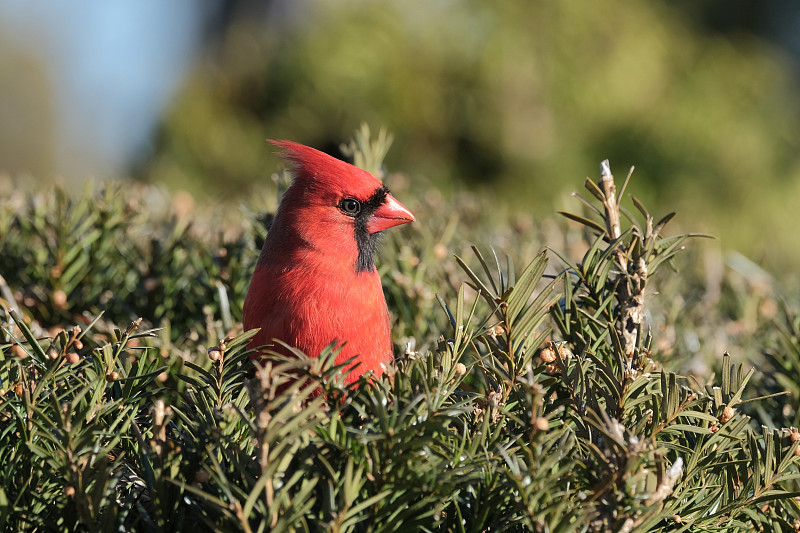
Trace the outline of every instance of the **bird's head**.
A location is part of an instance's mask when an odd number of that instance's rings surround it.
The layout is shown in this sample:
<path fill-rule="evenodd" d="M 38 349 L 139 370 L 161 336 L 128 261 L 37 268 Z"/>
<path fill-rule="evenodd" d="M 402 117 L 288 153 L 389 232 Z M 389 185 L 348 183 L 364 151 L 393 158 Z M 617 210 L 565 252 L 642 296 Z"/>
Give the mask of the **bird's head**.
<path fill-rule="evenodd" d="M 290 217 L 294 220 L 284 222 L 295 227 L 304 241 L 314 248 L 323 249 L 335 248 L 348 255 L 356 255 L 355 267 L 358 272 L 374 271 L 373 257 L 379 233 L 388 228 L 414 221 L 414 215 L 392 196 L 388 189 L 378 178 L 366 171 L 314 149 L 294 142 L 282 140 L 271 142 L 283 150 L 282 155 L 292 166 L 294 177 L 293 183 L 284 195 L 276 220 Z"/>

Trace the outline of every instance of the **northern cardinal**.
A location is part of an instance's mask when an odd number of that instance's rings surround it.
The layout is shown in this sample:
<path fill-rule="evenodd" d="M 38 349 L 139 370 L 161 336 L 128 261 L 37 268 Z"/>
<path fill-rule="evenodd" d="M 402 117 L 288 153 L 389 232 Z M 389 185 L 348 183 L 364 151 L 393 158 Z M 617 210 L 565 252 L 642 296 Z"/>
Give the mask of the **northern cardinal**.
<path fill-rule="evenodd" d="M 289 141 L 269 141 L 283 150 L 283 156 L 293 169 L 294 180 L 284 195 L 265 241 L 253 275 L 243 309 L 243 324 L 245 331 L 255 328 L 261 329 L 250 343 L 251 347 L 268 345 L 276 338 L 315 358 L 328 345 L 335 342 L 342 347 L 335 361 L 336 365 L 357 356 L 344 382 L 351 383 L 368 370 L 380 375 L 393 356 L 389 317 L 380 279 L 373 260 L 379 233 L 388 228 L 413 221 L 413 214 L 395 199 L 379 179 L 370 173 L 312 148 Z"/>

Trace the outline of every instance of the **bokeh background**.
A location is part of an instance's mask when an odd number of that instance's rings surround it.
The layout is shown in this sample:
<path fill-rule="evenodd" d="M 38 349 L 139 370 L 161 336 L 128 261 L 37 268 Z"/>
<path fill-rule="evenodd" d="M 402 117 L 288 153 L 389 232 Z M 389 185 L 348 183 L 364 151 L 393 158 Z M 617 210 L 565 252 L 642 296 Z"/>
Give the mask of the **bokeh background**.
<path fill-rule="evenodd" d="M 290 138 L 333 153 L 363 123 L 389 129 L 396 137 L 386 166 L 404 172 L 422 197 L 433 187 L 446 194 L 472 188 L 490 197 L 499 217 L 527 211 L 535 219 L 552 217 L 587 175 L 598 176 L 598 162 L 608 157 L 618 178 L 636 164 L 631 190 L 659 215 L 677 209 L 682 230 L 707 232 L 720 238 L 712 246 L 738 251 L 791 285 L 800 260 L 797 224 L 800 211 L 800 4 L 791 0 L 645 2 L 637 0 L 587 2 L 443 0 L 222 0 L 210 2 L 144 0 L 48 2 L 37 0 L 0 0 L 0 184 L 4 187 L 40 187 L 56 179 L 75 185 L 89 179 L 140 179 L 190 194 L 199 202 L 249 202 L 267 186 L 278 163 L 265 138 Z"/>

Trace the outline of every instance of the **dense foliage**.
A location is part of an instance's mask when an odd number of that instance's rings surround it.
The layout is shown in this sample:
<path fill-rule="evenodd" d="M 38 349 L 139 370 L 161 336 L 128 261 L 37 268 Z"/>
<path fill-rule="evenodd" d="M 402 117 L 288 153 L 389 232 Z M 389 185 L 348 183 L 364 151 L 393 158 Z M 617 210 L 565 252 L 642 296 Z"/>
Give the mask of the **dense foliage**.
<path fill-rule="evenodd" d="M 236 324 L 267 218 L 245 211 L 218 217 L 206 210 L 176 218 L 155 189 L 114 183 L 78 194 L 58 189 L 8 200 L 0 209 L 0 319 L 0 528 L 9 531 L 186 531 L 599 531 L 795 531 L 800 523 L 797 417 L 800 327 L 790 307 L 723 274 L 716 298 L 697 296 L 705 283 L 690 266 L 679 278 L 672 272 L 688 236 L 663 233 L 673 215 L 655 219 L 638 199 L 627 199 L 628 178 L 618 188 L 606 162 L 599 180 L 586 180 L 589 199 L 563 222 L 517 219 L 500 229 L 486 222 L 487 200 L 465 194 L 445 200 L 434 191 L 408 203 L 421 222 L 387 237 L 380 254 L 380 268 L 395 321 L 396 365 L 385 377 L 345 389 L 329 350 L 317 358 L 282 358 L 265 367 L 251 364 L 247 334 Z M 743 326 L 748 340 L 742 349 L 772 370 L 768 376 L 743 367 L 740 355 L 717 352 L 708 332 L 728 327 L 727 318 Z M 373 166 L 386 149 L 385 138 L 371 144 L 363 134 L 349 148 L 362 164 Z M 701 359 L 716 371 L 696 370 L 691 379 L 677 373 L 691 359 Z M 402 175 L 385 177 L 404 203 Z M 743 311 L 755 305 L 760 311 L 748 318 Z"/>

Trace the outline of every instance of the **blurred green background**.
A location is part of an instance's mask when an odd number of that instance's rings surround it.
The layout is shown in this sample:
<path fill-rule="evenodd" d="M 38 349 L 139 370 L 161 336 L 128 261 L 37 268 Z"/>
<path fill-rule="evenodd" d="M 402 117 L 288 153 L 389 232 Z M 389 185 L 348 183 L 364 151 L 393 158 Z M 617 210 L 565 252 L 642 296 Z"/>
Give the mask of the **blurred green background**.
<path fill-rule="evenodd" d="M 40 184 L 59 176 L 73 184 L 88 177 L 137 179 L 188 192 L 199 202 L 254 203 L 274 188 L 270 177 L 279 164 L 265 138 L 288 138 L 334 153 L 362 122 L 389 129 L 396 137 L 386 167 L 405 173 L 420 198 L 435 188 L 447 195 L 468 187 L 488 196 L 499 218 L 527 211 L 535 221 L 553 217 L 586 175 L 598 176 L 600 160 L 608 158 L 619 179 L 636 164 L 632 191 L 659 215 L 676 209 L 682 231 L 704 231 L 720 238 L 708 246 L 738 250 L 792 286 L 800 251 L 795 228 L 800 207 L 800 126 L 798 81 L 800 9 L 794 2 L 645 2 L 638 0 L 584 2 L 441 0 L 213 2 L 202 8 L 183 0 L 166 5 L 152 0 L 106 4 L 84 0 L 65 8 L 13 1 L 0 8 L 0 182 L 5 188 Z"/>

